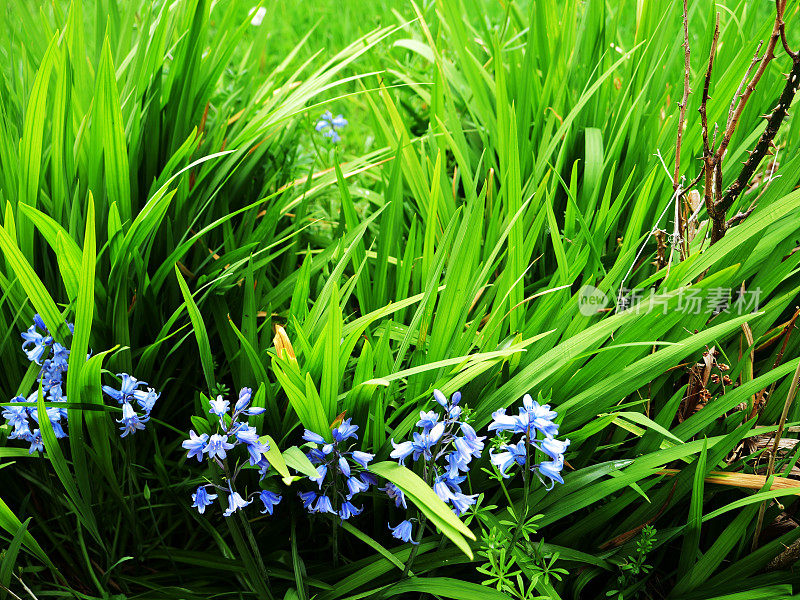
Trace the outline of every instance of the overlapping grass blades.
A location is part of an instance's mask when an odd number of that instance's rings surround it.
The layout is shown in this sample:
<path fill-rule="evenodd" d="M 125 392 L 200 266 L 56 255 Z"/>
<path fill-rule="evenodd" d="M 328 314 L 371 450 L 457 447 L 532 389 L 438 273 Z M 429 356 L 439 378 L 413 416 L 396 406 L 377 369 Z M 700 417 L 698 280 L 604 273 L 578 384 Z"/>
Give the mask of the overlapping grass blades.
<path fill-rule="evenodd" d="M 7 586 L 13 562 L 34 590 L 167 598 L 226 596 L 354 598 L 429 594 L 452 598 L 489 597 L 475 573 L 480 520 L 465 525 L 439 514 L 444 533 L 423 538 L 411 578 L 398 582 L 411 548 L 391 546 L 383 504 L 376 502 L 342 542 L 346 563 L 331 567 L 328 531 L 293 506 L 281 517 L 223 528 L 188 511 L 188 495 L 198 476 L 185 466 L 180 442 L 205 397 L 242 386 L 254 387 L 254 403 L 268 409 L 257 425 L 281 449 L 294 445 L 303 426 L 323 432 L 342 411 L 361 425 L 361 448 L 386 460 L 393 439 L 405 439 L 435 388 L 462 392 L 478 427 L 527 392 L 549 391 L 571 444 L 565 485 L 531 495 L 547 550 L 572 576 L 535 586 L 551 598 L 601 597 L 610 589 L 644 524 L 657 527 L 653 577 L 626 591 L 628 595 L 668 581 L 674 598 L 788 598 L 798 583 L 792 571 L 764 569 L 800 536 L 797 528 L 769 537 L 751 553 L 757 507 L 767 500 L 766 523 L 794 510 L 798 488 L 769 485 L 750 443 L 775 431 L 800 354 L 800 337 L 784 333 L 800 292 L 798 118 L 779 137 L 777 177 L 741 198 L 731 214 L 758 200 L 753 213 L 710 248 L 702 225 L 685 261 L 655 268 L 653 228 L 667 229 L 672 183 L 661 162 L 672 165 L 682 70 L 680 5 L 668 2 L 469 3 L 452 0 L 367 8 L 383 25 L 364 32 L 347 20 L 310 27 L 303 7 L 293 8 L 300 33 L 296 47 L 251 26 L 247 8 L 236 2 L 83 3 L 32 8 L 28 2 L 8 2 L 0 47 L 0 249 L 1 391 L 7 399 L 36 379 L 19 358 L 17 334 L 37 311 L 56 333 L 66 317 L 76 325 L 69 379 L 70 443 L 60 445 L 46 429 L 44 461 L 2 446 L 0 523 L 9 546 L 0 568 L 0 583 Z M 728 66 L 714 77 L 709 119 L 720 122 L 758 43 L 772 27 L 767 7 L 745 2 L 724 2 L 719 63 Z M 118 408 L 101 400 L 101 370 L 131 371 L 165 391 L 147 433 L 120 441 L 113 430 Z M 760 132 L 761 120 L 784 83 L 772 68 L 752 96 L 726 158 L 726 182 Z M 756 313 L 681 311 L 682 290 L 740 289 L 761 291 Z M 733 383 L 708 383 L 710 401 L 699 411 L 678 418 L 692 367 L 713 347 Z M 613 303 L 621 288 L 662 295 L 656 310 L 583 314 L 579 304 L 582 285 L 593 285 Z M 697 2 L 691 5 L 693 90 L 701 89 L 714 12 Z M 474 468 L 470 484 L 498 524 L 515 513 L 495 481 Z M 681 175 L 693 180 L 702 142 L 696 117 L 699 93 L 690 96 Z M 346 114 L 351 124 L 338 148 L 315 135 L 312 120 L 325 106 Z M 789 477 L 800 453 L 781 454 L 776 472 Z M 341 50 L 308 50 L 323 29 Z M 249 544 L 248 527 L 261 547 L 271 585 Z M 297 449 L 279 455 L 291 469 L 303 472 Z M 735 484 L 737 476 L 763 477 L 763 490 Z M 770 389 L 761 412 L 752 412 L 753 397 Z M 797 38 L 797 11 L 787 14 L 787 32 Z M 789 426 L 800 421 L 796 402 L 788 412 Z M 521 489 L 510 487 L 511 503 L 522 503 Z"/>

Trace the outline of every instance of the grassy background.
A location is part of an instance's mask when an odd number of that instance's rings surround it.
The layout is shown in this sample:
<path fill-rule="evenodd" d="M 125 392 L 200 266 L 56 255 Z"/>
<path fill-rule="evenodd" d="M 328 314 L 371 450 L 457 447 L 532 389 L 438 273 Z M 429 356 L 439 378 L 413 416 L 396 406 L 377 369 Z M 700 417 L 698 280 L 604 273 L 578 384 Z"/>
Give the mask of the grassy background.
<path fill-rule="evenodd" d="M 472 559 L 433 532 L 424 540 L 414 572 L 419 577 L 399 583 L 401 571 L 375 547 L 404 561 L 411 548 L 393 545 L 385 522 L 400 517 L 377 495 L 354 525 L 364 537 L 342 534 L 342 563 L 332 565 L 330 523 L 306 518 L 292 488 L 274 518 L 256 518 L 249 524 L 270 574 L 269 588 L 243 537 L 243 530 L 217 513 L 201 517 L 188 507 L 190 493 L 206 473 L 186 461 L 180 445 L 202 396 L 251 385 L 268 411 L 258 424 L 283 449 L 299 443 L 305 406 L 315 405 L 329 423 L 344 410 L 361 426 L 362 448 L 386 460 L 392 439 L 405 439 L 435 386 L 449 393 L 461 388 L 477 429 L 489 423 L 492 410 L 514 405 L 525 392 L 551 394 L 564 434 L 571 439 L 565 485 L 532 494 L 544 554 L 571 573 L 561 581 L 536 579 L 537 566 L 519 560 L 525 580 L 550 599 L 603 597 L 618 584 L 643 528 L 651 522 L 658 531 L 647 561 L 655 568 L 625 581 L 622 597 L 789 598 L 797 589 L 790 555 L 780 569 L 766 568 L 800 536 L 793 519 L 796 487 L 769 490 L 761 437 L 775 430 L 800 358 L 800 337 L 783 337 L 800 289 L 800 120 L 791 118 L 780 135 L 777 178 L 741 197 L 730 215 L 758 200 L 754 213 L 711 248 L 703 224 L 683 260 L 657 269 L 655 226 L 671 231 L 672 183 L 657 153 L 671 170 L 683 69 L 680 7 L 674 2 L 497 3 L 284 2 L 271 6 L 258 29 L 249 24 L 248 7 L 236 2 L 0 4 L 0 394 L 9 399 L 32 380 L 18 341 L 36 311 L 54 324 L 64 314 L 102 359 L 103 370 L 132 372 L 164 391 L 148 429 L 133 438 L 118 439 L 118 407 L 102 404 L 100 358 L 70 371 L 70 439 L 38 458 L 6 439 L 1 427 L 0 526 L 6 543 L 0 582 L 23 597 L 22 581 L 38 596 L 151 598 L 487 597 Z M 698 172 L 702 145 L 697 111 L 715 11 L 721 12 L 720 52 L 712 83 L 709 119 L 720 124 L 759 41 L 772 27 L 771 2 L 690 3 L 692 86 L 680 173 L 690 182 Z M 722 169 L 727 184 L 764 122 L 758 118 L 774 106 L 789 62 L 782 50 L 748 103 Z M 588 317 L 578 310 L 579 289 L 587 283 L 614 297 L 621 286 L 666 295 L 667 311 L 600 313 Z M 678 311 L 680 287 L 762 290 L 758 314 Z M 499 485 L 479 469 L 473 469 L 469 489 L 482 495 L 480 515 L 469 515 L 477 552 L 481 533 L 511 514 Z M 707 404 L 683 415 L 691 367 L 713 346 L 733 384 L 707 383 Z M 351 121 L 335 147 L 312 128 L 327 108 Z M 283 325 L 297 353 L 297 365 L 276 358 L 273 325 Z M 792 475 L 797 459 L 793 432 L 777 461 L 778 474 Z M 771 498 L 757 551 L 750 551 L 760 503 Z M 800 42 L 797 3 L 790 3 L 786 26 L 795 47 Z M 711 471 L 729 471 L 725 484 L 704 481 Z M 769 390 L 764 407 L 751 411 L 754 395 Z M 800 406 L 789 406 L 788 426 L 800 421 Z M 521 489 L 509 489 L 512 502 L 522 503 Z M 756 490 L 741 475 L 755 475 Z"/>

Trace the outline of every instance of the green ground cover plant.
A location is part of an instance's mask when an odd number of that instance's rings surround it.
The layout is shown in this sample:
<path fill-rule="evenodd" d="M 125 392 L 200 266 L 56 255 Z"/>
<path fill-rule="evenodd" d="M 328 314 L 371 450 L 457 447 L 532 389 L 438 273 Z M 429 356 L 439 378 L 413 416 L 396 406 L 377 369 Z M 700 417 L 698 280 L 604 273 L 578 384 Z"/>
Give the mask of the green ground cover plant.
<path fill-rule="evenodd" d="M 355 600 L 363 598 L 744 600 L 800 597 L 799 467 L 800 303 L 800 120 L 796 116 L 800 61 L 800 5 L 797 0 L 639 1 L 356 0 L 246 4 L 234 0 L 0 2 L 0 597 Z"/>

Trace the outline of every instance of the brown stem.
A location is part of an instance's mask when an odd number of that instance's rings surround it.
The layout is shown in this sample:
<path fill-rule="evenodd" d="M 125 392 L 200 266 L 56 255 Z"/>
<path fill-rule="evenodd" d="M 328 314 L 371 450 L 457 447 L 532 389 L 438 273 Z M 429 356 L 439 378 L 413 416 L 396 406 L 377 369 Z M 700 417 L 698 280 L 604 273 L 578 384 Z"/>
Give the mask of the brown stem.
<path fill-rule="evenodd" d="M 688 99 L 690 92 L 690 52 L 688 26 L 688 15 L 687 0 L 683 0 L 684 58 L 684 84 L 683 95 L 680 107 L 680 113 L 677 132 L 675 164 L 673 176 L 673 190 L 676 191 L 679 186 L 679 175 L 681 151 L 683 133 L 686 117 L 686 111 Z"/>
<path fill-rule="evenodd" d="M 773 144 L 774 139 L 783 121 L 788 114 L 788 109 L 792 102 L 800 84 L 800 55 L 796 54 L 793 58 L 793 65 L 787 77 L 787 82 L 780 97 L 777 105 L 767 119 L 767 126 L 758 141 L 754 149 L 746 161 L 738 177 L 727 190 L 721 200 L 717 203 L 719 213 L 724 214 L 733 204 L 742 192 L 746 189 L 746 185 L 757 169 L 762 159 L 766 156 Z"/>
<path fill-rule="evenodd" d="M 740 83 L 734 96 L 732 99 L 726 124 L 726 130 L 729 129 L 733 121 L 737 104 L 737 100 L 741 97 L 743 88 L 750 77 L 753 68 L 761 61 L 763 57 L 759 57 L 759 53 L 763 45 L 763 41 L 760 41 L 754 56 L 743 78 Z"/>
<path fill-rule="evenodd" d="M 770 62 L 775 58 L 774 50 L 778 41 L 781 36 L 781 30 L 783 22 L 783 14 L 786 0 L 776 0 L 776 17 L 774 26 L 768 42 L 766 50 L 760 61 L 758 68 L 742 94 L 733 116 L 728 125 L 716 154 L 718 162 L 722 160 L 747 102 Z"/>
<path fill-rule="evenodd" d="M 704 175 L 705 182 L 704 187 L 704 198 L 707 211 L 712 218 L 715 213 L 714 208 L 713 188 L 714 170 L 714 163 L 713 142 L 709 143 L 709 138 L 707 112 L 707 106 L 709 99 L 709 89 L 719 35 L 719 13 L 717 13 L 713 38 L 706 72 L 704 80 L 704 85 L 699 110 L 701 118 L 702 135 L 703 143 L 703 153 Z"/>

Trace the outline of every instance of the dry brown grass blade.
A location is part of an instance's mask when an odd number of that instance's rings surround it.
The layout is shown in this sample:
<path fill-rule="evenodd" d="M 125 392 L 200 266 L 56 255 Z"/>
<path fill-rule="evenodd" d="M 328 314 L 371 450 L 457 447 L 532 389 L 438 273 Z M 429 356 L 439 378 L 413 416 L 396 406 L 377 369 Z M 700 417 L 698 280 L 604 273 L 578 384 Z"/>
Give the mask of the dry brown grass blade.
<path fill-rule="evenodd" d="M 748 474 L 742 473 L 712 471 L 705 479 L 705 483 L 710 483 L 734 487 L 738 487 L 747 489 L 762 490 L 766 483 L 767 477 L 763 475 Z M 796 480 L 783 477 L 774 477 L 770 490 L 797 488 L 796 494 L 800 496 L 800 480 Z M 677 469 L 663 469 L 657 472 L 662 475 L 673 476 L 681 471 Z"/>

